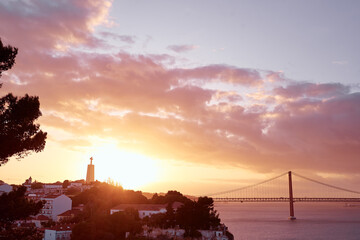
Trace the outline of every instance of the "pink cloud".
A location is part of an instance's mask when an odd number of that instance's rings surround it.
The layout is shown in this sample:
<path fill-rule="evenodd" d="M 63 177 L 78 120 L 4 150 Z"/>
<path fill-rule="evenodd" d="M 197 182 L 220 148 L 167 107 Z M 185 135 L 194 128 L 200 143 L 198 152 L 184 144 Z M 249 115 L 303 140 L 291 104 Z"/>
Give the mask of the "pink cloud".
<path fill-rule="evenodd" d="M 207 66 L 200 67 L 189 69 L 178 69 L 172 70 L 172 73 L 180 79 L 184 81 L 196 79 L 202 82 L 212 81 L 215 82 L 226 82 L 235 84 L 250 85 L 257 85 L 262 84 L 261 77 L 259 71 L 252 69 L 239 68 L 231 66 L 223 65 L 209 65 Z"/>
<path fill-rule="evenodd" d="M 268 80 L 270 82 L 286 82 L 287 80 L 287 79 L 284 75 L 283 71 L 281 71 L 275 72 L 271 71 L 266 74 L 267 81 Z"/>
<path fill-rule="evenodd" d="M 190 51 L 195 49 L 199 47 L 195 45 L 171 45 L 167 47 L 168 49 L 173 51 L 177 53 L 181 53 Z"/>
<path fill-rule="evenodd" d="M 136 40 L 135 36 L 123 35 L 116 34 L 111 32 L 102 32 L 99 34 L 103 37 L 107 38 L 111 38 L 115 40 L 121 41 L 126 43 L 131 44 L 135 43 L 135 38 Z"/>
<path fill-rule="evenodd" d="M 235 102 L 242 101 L 243 99 L 239 94 L 234 91 L 217 91 L 214 97 L 214 99 L 218 101 L 222 101 Z"/>
<path fill-rule="evenodd" d="M 105 22 L 108 11 L 111 5 L 111 1 L 80 0 L 66 1 L 37 1 L 31 0 L 29 1 L 19 1 L 1 2 L 0 5 L 0 35 L 5 37 L 3 40 L 7 41 L 21 49 L 23 52 L 35 48 L 46 50 L 61 49 L 65 49 L 72 45 L 84 44 L 90 46 L 98 46 L 102 41 L 92 35 L 95 27 L 100 24 Z"/>
<path fill-rule="evenodd" d="M 359 107 L 360 97 L 359 93 L 355 93 L 337 97 L 327 101 L 317 101 L 301 100 L 279 106 L 275 111 L 278 115 L 267 135 L 274 142 L 279 144 L 278 151 L 282 150 L 284 156 L 291 156 L 295 165 L 302 165 L 310 167 L 327 169 L 347 171 L 353 171 L 360 166 L 355 156 L 360 153 L 359 147 L 360 141 L 360 130 L 359 126 L 360 114 Z M 280 147 L 282 143 L 284 147 Z"/>
<path fill-rule="evenodd" d="M 109 1 L 80 1 L 44 2 L 30 1 L 0 3 L 0 34 L 5 42 L 19 48 L 19 55 L 13 68 L 0 79 L 4 84 L 0 90 L 1 96 L 10 91 L 18 95 L 39 95 L 44 116 L 40 120 L 43 125 L 60 129 L 74 135 L 83 146 L 87 144 L 86 135 L 117 138 L 123 147 L 164 159 L 174 159 L 220 165 L 226 164 L 264 171 L 291 169 L 303 169 L 336 172 L 354 172 L 360 167 L 358 159 L 360 146 L 360 100 L 359 93 L 350 93 L 350 88 L 341 84 L 326 83 L 320 84 L 280 82 L 286 86 L 269 89 L 273 94 L 269 105 L 259 105 L 255 98 L 245 98 L 246 93 L 263 86 L 263 78 L 260 70 L 223 65 L 209 65 L 190 68 L 169 69 L 163 62 L 176 61 L 175 57 L 168 55 L 135 55 L 122 51 L 113 54 L 91 53 L 74 50 L 63 52 L 56 48 L 57 44 L 68 46 L 88 46 L 100 47 L 107 42 L 94 36 L 93 28 L 102 22 L 106 22 L 106 15 L 109 9 Z M 208 83 L 229 83 L 234 87 L 230 90 L 209 90 L 203 86 Z M 64 147 L 73 148 L 74 141 L 60 140 Z M 292 99 L 281 103 L 274 101 L 277 97 Z M 277 81 L 282 75 L 274 74 L 269 76 Z M 50 131 L 49 140 L 59 141 Z M 244 94 L 238 92 L 239 87 L 246 89 Z M 24 85 L 17 84 L 13 79 L 19 79 Z M 25 8 L 20 8 L 19 3 L 24 4 Z M 131 38 L 123 40 L 131 43 Z"/>
<path fill-rule="evenodd" d="M 274 93 L 283 97 L 290 98 L 312 97 L 323 98 L 327 98 L 344 95 L 349 93 L 350 87 L 343 85 L 339 83 L 324 83 L 320 84 L 308 83 L 296 83 L 298 84 L 293 84 L 285 87 L 281 87 L 274 89 Z"/>
<path fill-rule="evenodd" d="M 74 125 L 67 118 L 60 119 L 55 116 L 43 118 L 44 124 L 60 128 L 78 135 L 89 134 L 105 137 L 117 136 L 121 139 L 131 140 L 137 144 L 127 144 L 127 148 L 140 150 L 147 154 L 162 158 L 188 159 L 190 161 L 216 164 L 220 158 L 222 163 L 235 164 L 265 170 L 289 168 L 309 168 L 314 167 L 318 169 L 352 171 L 352 164 L 358 153 L 360 133 L 356 130 L 360 117 L 358 113 L 359 96 L 355 94 L 345 94 L 326 101 L 303 98 L 289 103 L 278 105 L 273 112 L 264 107 L 249 108 L 228 101 L 209 106 L 210 100 L 217 97 L 224 98 L 231 96 L 230 92 L 213 91 L 190 85 L 182 86 L 177 84 L 177 79 L 182 78 L 181 69 L 169 70 L 145 56 L 134 56 L 122 53 L 117 56 L 82 54 L 54 58 L 48 55 L 35 58 L 34 64 L 39 66 L 37 74 L 31 75 L 32 68 L 20 62 L 12 72 L 29 83 L 24 86 L 9 83 L 11 75 L 4 77 L 5 84 L 1 91 L 9 90 L 22 94 L 26 92 L 40 96 L 42 109 L 59 111 L 69 118 L 74 117 L 87 123 Z M 97 107 L 90 111 L 85 99 L 99 99 Z M 121 117 L 108 114 L 107 109 L 114 111 L 126 110 L 131 112 Z M 272 114 L 277 117 L 265 121 L 263 115 Z M 54 75 L 50 77 L 40 73 L 46 70 Z M 86 80 L 77 82 L 73 78 L 86 78 Z M 266 136 L 261 131 L 269 125 Z M 112 128 L 111 132 L 104 132 L 103 128 Z M 340 156 L 346 163 L 339 163 Z"/>

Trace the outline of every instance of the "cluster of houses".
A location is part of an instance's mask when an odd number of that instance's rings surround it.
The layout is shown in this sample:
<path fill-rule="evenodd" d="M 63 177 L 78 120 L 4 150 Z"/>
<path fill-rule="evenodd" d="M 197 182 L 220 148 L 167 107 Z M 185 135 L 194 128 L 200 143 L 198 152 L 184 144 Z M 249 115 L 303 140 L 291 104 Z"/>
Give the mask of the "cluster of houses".
<path fill-rule="evenodd" d="M 83 206 L 72 207 L 72 200 L 63 193 L 67 190 L 63 188 L 63 184 L 43 184 L 41 188 L 33 188 L 31 187 L 33 183 L 31 177 L 22 185 L 27 187 L 27 197 L 35 201 L 45 201 L 45 204 L 38 215 L 16 222 L 19 226 L 24 223 L 29 224 L 33 224 L 45 234 L 43 240 L 70 240 L 73 226 L 72 224 L 64 224 L 65 220 L 72 218 L 83 211 Z M 166 205 L 162 204 L 122 204 L 110 209 L 110 215 L 121 211 L 125 211 L 125 209 L 132 208 L 137 210 L 141 219 L 159 213 L 166 213 Z M 171 229 L 150 228 L 146 226 L 143 229 L 143 236 L 155 238 L 160 235 L 165 235 L 173 239 L 181 239 L 185 230 L 176 228 Z M 200 230 L 204 240 L 229 240 L 225 234 L 226 228 L 213 231 Z M 92 186 L 78 181 L 76 182 L 70 182 L 67 188 L 77 188 L 80 192 Z M 12 186 L 11 186 L 2 182 L 0 184 L 0 195 L 3 193 L 12 191 Z M 183 204 L 175 201 L 172 206 L 175 211 Z M 43 227 L 48 225 L 52 227 Z"/>
<path fill-rule="evenodd" d="M 149 217 L 154 214 L 166 213 L 166 204 L 122 204 L 110 209 L 110 215 L 117 212 L 124 211 L 127 209 L 132 208 L 137 210 L 140 218 L 142 219 L 146 217 Z M 170 228 L 164 229 L 145 226 L 143 227 L 143 231 L 142 235 L 148 237 L 155 239 L 159 236 L 166 236 L 172 239 L 181 239 L 185 232 L 185 229 L 174 228 Z M 214 230 L 199 230 L 202 236 L 202 240 L 230 240 L 226 235 L 227 228 L 223 224 L 220 229 Z M 183 204 L 179 202 L 175 202 L 171 205 L 175 212 L 179 207 L 183 205 Z"/>
<path fill-rule="evenodd" d="M 38 215 L 30 217 L 26 219 L 17 221 L 14 223 L 19 225 L 26 224 L 34 224 L 39 230 L 44 232 L 44 240 L 70 240 L 71 238 L 72 229 L 73 225 L 67 225 L 61 224 L 64 220 L 72 218 L 83 210 L 83 206 L 76 207 L 72 207 L 72 200 L 63 193 L 70 188 L 76 188 L 79 192 L 92 187 L 88 184 L 84 184 L 80 181 L 70 182 L 68 186 L 64 188 L 62 183 L 48 184 L 41 184 L 41 187 L 32 187 L 37 182 L 33 182 L 31 177 L 21 184 L 27 188 L 26 194 L 27 198 L 36 201 L 44 201 L 45 203 Z M 0 182 L 0 195 L 4 193 L 8 193 L 12 191 L 13 187 L 3 182 Z M 55 225 L 50 227 L 43 227 L 47 225 L 53 225 L 55 222 Z"/>

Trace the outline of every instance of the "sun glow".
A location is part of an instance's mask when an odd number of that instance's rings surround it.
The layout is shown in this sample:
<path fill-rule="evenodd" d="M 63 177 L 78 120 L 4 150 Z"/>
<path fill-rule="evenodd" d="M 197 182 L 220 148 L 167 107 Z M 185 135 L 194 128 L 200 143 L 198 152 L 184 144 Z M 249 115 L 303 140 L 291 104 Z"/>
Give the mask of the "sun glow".
<path fill-rule="evenodd" d="M 108 144 L 100 147 L 97 147 L 93 155 L 95 168 L 95 179 L 102 181 L 106 181 L 110 179 L 116 183 L 119 183 L 124 189 L 131 189 L 140 190 L 139 188 L 156 180 L 158 175 L 158 167 L 156 161 L 143 155 L 119 149 L 115 144 Z"/>

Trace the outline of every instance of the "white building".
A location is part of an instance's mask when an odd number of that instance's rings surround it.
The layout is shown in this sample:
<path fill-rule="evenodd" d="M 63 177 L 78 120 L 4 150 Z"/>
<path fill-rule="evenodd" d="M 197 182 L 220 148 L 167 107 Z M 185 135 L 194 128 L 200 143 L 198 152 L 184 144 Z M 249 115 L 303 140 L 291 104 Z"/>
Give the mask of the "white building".
<path fill-rule="evenodd" d="M 50 218 L 54 221 L 58 220 L 57 219 L 57 215 L 58 215 L 72 208 L 72 200 L 68 197 L 65 195 L 51 195 L 43 197 L 42 196 L 41 200 L 45 200 L 46 202 L 42 209 L 41 208 L 40 214 L 42 214 L 49 217 Z"/>
<path fill-rule="evenodd" d="M 80 182 L 71 182 L 69 186 L 66 188 L 80 188 L 78 189 L 82 188 L 82 185 L 84 185 Z"/>
<path fill-rule="evenodd" d="M 143 226 L 143 231 L 142 235 L 145 237 L 149 237 L 155 239 L 162 235 L 164 235 L 170 238 L 175 239 L 183 239 L 183 236 L 186 230 L 177 228 L 172 228 L 164 229 L 148 227 L 147 225 Z"/>
<path fill-rule="evenodd" d="M 71 225 L 58 225 L 48 229 L 45 229 L 44 238 L 44 240 L 71 240 L 72 227 L 74 227 Z"/>
<path fill-rule="evenodd" d="M 199 231 L 202 235 L 202 239 L 205 240 L 228 240 L 230 239 L 226 236 L 225 231 L 219 230 L 199 230 Z"/>
<path fill-rule="evenodd" d="M 68 185 L 67 189 L 76 189 L 82 192 L 85 190 L 89 189 L 93 186 L 90 184 L 85 184 L 81 182 L 71 182 L 69 186 Z"/>
<path fill-rule="evenodd" d="M 43 223 L 47 223 L 50 219 L 49 217 L 42 215 L 38 215 L 30 220 L 32 221 L 30 222 L 33 222 L 37 228 L 41 228 Z"/>
<path fill-rule="evenodd" d="M 184 235 L 185 231 L 184 229 L 174 228 L 169 228 L 165 229 L 148 227 L 149 226 L 144 226 L 143 229 L 142 235 L 145 237 L 150 237 L 156 240 L 159 236 L 164 235 L 172 239 L 184 239 L 183 235 Z M 225 231 L 221 230 L 197 230 L 201 233 L 202 237 L 198 239 L 205 240 L 229 240 L 229 239 L 226 235 Z"/>
<path fill-rule="evenodd" d="M 44 184 L 44 193 L 47 194 L 61 194 L 63 193 L 63 189 L 62 184 Z"/>
<path fill-rule="evenodd" d="M 110 210 L 110 214 L 113 214 L 117 212 L 124 211 L 125 211 L 125 209 L 131 208 L 137 210 L 138 210 L 139 216 L 141 219 L 147 216 L 150 216 L 154 214 L 162 213 L 166 213 L 166 204 L 121 204 L 111 209 Z"/>

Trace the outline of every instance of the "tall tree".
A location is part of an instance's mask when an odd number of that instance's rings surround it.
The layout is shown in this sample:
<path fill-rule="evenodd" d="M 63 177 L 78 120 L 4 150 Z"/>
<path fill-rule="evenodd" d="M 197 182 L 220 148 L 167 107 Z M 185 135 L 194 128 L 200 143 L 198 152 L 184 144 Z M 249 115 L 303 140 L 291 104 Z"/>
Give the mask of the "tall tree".
<path fill-rule="evenodd" d="M 107 239 L 112 240 L 125 239 L 139 239 L 134 236 L 142 230 L 141 223 L 137 212 L 126 211 L 122 212 L 115 213 L 111 215 L 97 215 L 92 218 L 85 221 L 81 222 L 74 226 L 72 233 L 72 240 L 86 240 Z M 126 238 L 126 233 L 129 232 L 130 236 Z"/>
<path fill-rule="evenodd" d="M 39 98 L 36 96 L 28 96 L 27 94 L 23 97 L 17 98 L 10 93 L 5 96 L 0 98 L 0 166 L 8 161 L 10 157 L 15 156 L 21 158 L 31 153 L 32 151 L 39 152 L 43 150 L 45 146 L 47 133 L 40 130 L 40 125 L 33 123 L 42 115 L 39 109 L 40 105 Z M 2 72 L 11 68 L 14 64 L 18 49 L 11 46 L 4 46 L 0 38 L 0 77 Z"/>
<path fill-rule="evenodd" d="M 36 202 L 29 200 L 25 197 L 26 187 L 22 186 L 21 187 L 17 187 L 11 192 L 0 195 L 0 239 L 18 240 L 22 239 L 31 240 L 40 240 L 41 236 L 35 227 L 26 225 L 19 227 L 13 224 L 17 220 L 25 219 L 29 216 L 38 214 L 44 203 L 43 201 Z"/>
<path fill-rule="evenodd" d="M 176 215 L 176 221 L 180 226 L 181 228 L 185 229 L 185 235 L 192 237 L 197 237 L 198 233 L 197 230 L 200 229 L 204 230 L 215 229 L 220 226 L 220 219 L 218 214 L 214 208 L 213 202 L 213 198 L 203 197 L 199 197 L 197 201 L 193 201 L 187 202 L 177 210 Z"/>
<path fill-rule="evenodd" d="M 2 72 L 7 70 L 11 68 L 15 62 L 15 58 L 17 54 L 18 50 L 18 49 L 9 45 L 8 46 L 4 46 L 0 38 L 0 78 Z"/>
<path fill-rule="evenodd" d="M 0 195 L 0 228 L 10 225 L 16 220 L 24 219 L 29 216 L 38 214 L 44 203 L 43 201 L 36 202 L 29 200 L 25 197 L 26 187 L 20 186 L 22 187 L 17 187 L 11 192 Z"/>

